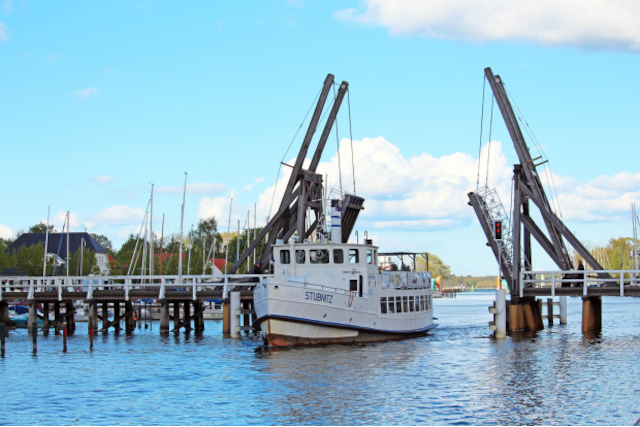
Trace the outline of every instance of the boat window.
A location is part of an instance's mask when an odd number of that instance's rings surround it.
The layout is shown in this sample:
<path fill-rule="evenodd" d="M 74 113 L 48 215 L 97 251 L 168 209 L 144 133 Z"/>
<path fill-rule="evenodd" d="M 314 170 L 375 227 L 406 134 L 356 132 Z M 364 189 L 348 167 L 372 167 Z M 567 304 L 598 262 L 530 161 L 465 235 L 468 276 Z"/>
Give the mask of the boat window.
<path fill-rule="evenodd" d="M 344 263 L 344 257 L 343 250 L 341 249 L 335 249 L 333 252 L 334 259 L 334 263 L 336 264 L 340 264 Z"/>
<path fill-rule="evenodd" d="M 403 306 L 403 312 L 409 312 L 408 302 L 408 298 L 407 296 L 403 296 L 402 298 Z"/>
<path fill-rule="evenodd" d="M 408 297 L 409 303 L 409 311 L 413 312 L 414 310 L 415 312 L 414 300 L 414 296 L 410 296 Z"/>
<path fill-rule="evenodd" d="M 371 250 L 367 250 L 367 263 L 369 264 L 373 264 L 373 251 Z"/>
<path fill-rule="evenodd" d="M 427 298 L 427 310 L 430 310 L 431 308 L 431 295 L 428 295 Z"/>
<path fill-rule="evenodd" d="M 378 265 L 378 257 L 377 250 L 374 250 L 374 264 L 377 265 Z"/>
<path fill-rule="evenodd" d="M 382 314 L 386 314 L 387 312 L 387 301 L 386 297 L 382 297 L 380 300 L 381 315 Z"/>
<path fill-rule="evenodd" d="M 310 250 L 310 263 L 315 264 L 328 264 L 329 262 L 329 254 L 328 250 Z"/>
<path fill-rule="evenodd" d="M 363 298 L 363 277 L 361 274 L 359 277 L 359 297 Z"/>
<path fill-rule="evenodd" d="M 402 311 L 402 304 L 401 297 L 396 297 L 396 311 L 397 313 L 401 313 Z"/>
<path fill-rule="evenodd" d="M 281 264 L 290 264 L 290 251 L 288 250 L 281 250 L 280 253 L 280 260 Z"/>
<path fill-rule="evenodd" d="M 304 250 L 296 250 L 296 263 L 299 264 L 304 264 L 306 260 L 306 255 Z"/>
<path fill-rule="evenodd" d="M 425 310 L 425 299 L 424 295 L 421 295 L 420 298 L 420 309 L 421 311 Z"/>
<path fill-rule="evenodd" d="M 350 281 L 350 286 L 349 290 L 352 291 L 357 291 L 358 289 L 358 281 L 357 279 L 353 279 L 351 280 Z"/>
<path fill-rule="evenodd" d="M 395 311 L 395 306 L 394 297 L 390 297 L 388 298 L 389 306 L 388 304 L 389 313 L 394 313 Z"/>
<path fill-rule="evenodd" d="M 420 297 L 419 296 L 415 296 L 415 311 L 420 311 L 420 300 L 419 302 Z"/>
<path fill-rule="evenodd" d="M 351 264 L 355 264 L 359 263 L 359 253 L 358 249 L 349 249 L 349 261 Z"/>

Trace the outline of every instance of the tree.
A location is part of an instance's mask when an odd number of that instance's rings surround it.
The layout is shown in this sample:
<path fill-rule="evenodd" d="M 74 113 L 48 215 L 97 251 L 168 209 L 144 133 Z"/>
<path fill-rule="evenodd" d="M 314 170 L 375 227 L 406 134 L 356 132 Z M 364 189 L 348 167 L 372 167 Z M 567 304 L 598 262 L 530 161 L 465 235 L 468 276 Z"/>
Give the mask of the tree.
<path fill-rule="evenodd" d="M 15 265 L 18 269 L 25 270 L 26 274 L 30 276 L 41 276 L 42 274 L 44 251 L 44 246 L 41 242 L 30 246 L 23 246 L 14 252 L 15 260 Z"/>
<path fill-rule="evenodd" d="M 28 230 L 29 233 L 46 233 L 47 229 L 47 225 L 43 223 L 38 223 L 36 224 L 31 226 Z M 48 229 L 50 233 L 55 232 L 55 230 L 53 225 L 49 225 Z"/>
<path fill-rule="evenodd" d="M 11 254 L 5 252 L 8 245 L 4 240 L 5 239 L 0 239 L 0 273 L 6 268 L 10 268 L 15 266 L 15 257 L 11 256 Z"/>
<path fill-rule="evenodd" d="M 114 254 L 115 252 L 113 248 L 112 242 L 106 236 L 95 233 L 90 233 L 90 234 L 98 244 L 110 254 Z"/>
<path fill-rule="evenodd" d="M 439 257 L 434 254 L 430 253 L 424 253 L 417 258 L 418 269 L 423 270 L 427 270 L 427 255 L 428 257 L 428 271 L 430 271 L 433 278 L 440 276 L 443 279 L 448 279 L 451 275 L 451 267 L 443 263 L 443 262 Z"/>
<path fill-rule="evenodd" d="M 78 276 L 86 276 L 90 274 L 100 274 L 100 270 L 97 264 L 97 260 L 94 251 L 86 249 L 88 250 L 78 250 L 74 252 L 69 261 L 69 275 Z M 82 262 L 80 262 L 80 255 L 82 252 Z M 82 270 L 80 270 L 80 266 L 82 263 Z M 97 273 L 95 268 L 93 267 L 97 267 Z"/>

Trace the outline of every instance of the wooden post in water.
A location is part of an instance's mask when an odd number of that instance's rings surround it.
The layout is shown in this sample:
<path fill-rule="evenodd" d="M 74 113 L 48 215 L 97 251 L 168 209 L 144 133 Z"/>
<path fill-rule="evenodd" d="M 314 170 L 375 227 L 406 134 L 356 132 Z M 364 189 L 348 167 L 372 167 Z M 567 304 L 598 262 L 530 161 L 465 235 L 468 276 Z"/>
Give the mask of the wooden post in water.
<path fill-rule="evenodd" d="M 600 331 L 602 327 L 601 321 L 602 303 L 601 297 L 583 297 L 582 326 L 582 332 Z"/>
<path fill-rule="evenodd" d="M 223 334 L 229 334 L 230 332 L 230 319 L 231 315 L 230 310 L 230 303 L 228 298 L 223 300 L 223 331 L 222 329 Z"/>
<path fill-rule="evenodd" d="M 548 324 L 549 326 L 553 326 L 554 322 L 554 305 L 553 298 L 547 298 L 547 310 Z"/>
<path fill-rule="evenodd" d="M 49 303 L 47 302 L 43 302 L 43 334 L 48 335 L 49 330 L 50 326 L 49 313 Z"/>
<path fill-rule="evenodd" d="M 174 331 L 178 331 L 180 328 L 180 303 L 175 301 L 174 306 Z"/>
<path fill-rule="evenodd" d="M 61 315 L 60 312 L 60 303 L 61 302 L 58 301 L 54 302 L 54 319 L 56 322 L 54 330 L 54 334 L 58 335 L 60 330 L 60 324 L 58 321 Z"/>
<path fill-rule="evenodd" d="M 36 330 L 37 332 L 37 319 L 38 321 L 37 312 L 37 306 L 35 302 L 34 301 L 30 301 L 28 305 L 28 311 L 29 309 L 28 316 L 28 323 L 27 321 L 28 328 L 28 332 L 31 333 L 33 332 L 33 325 L 35 325 L 36 326 Z"/>
<path fill-rule="evenodd" d="M 32 348 L 33 354 L 37 354 L 37 326 L 38 325 L 34 324 L 30 326 L 32 338 Z"/>
<path fill-rule="evenodd" d="M 509 320 L 508 324 L 509 330 L 510 332 L 514 332 L 518 330 L 519 326 L 518 319 L 518 311 L 519 305 L 515 304 L 513 302 L 509 304 L 508 315 L 509 313 Z"/>
<path fill-rule="evenodd" d="M 164 300 L 160 300 L 160 332 L 161 334 L 169 332 L 169 303 Z"/>
<path fill-rule="evenodd" d="M 184 326 L 186 331 L 188 331 L 192 329 L 191 325 L 191 321 L 189 320 L 190 316 L 190 302 L 187 301 L 183 303 L 184 309 Z"/>
<path fill-rule="evenodd" d="M 251 322 L 250 321 L 250 315 L 248 312 L 249 308 L 250 310 L 250 305 L 249 301 L 243 301 L 241 305 L 243 309 L 243 310 L 247 310 L 243 316 L 243 326 L 250 326 Z"/>
<path fill-rule="evenodd" d="M 63 353 L 66 353 L 67 351 L 67 342 L 68 328 L 67 330 L 68 325 L 66 319 L 63 323 Z"/>
<path fill-rule="evenodd" d="M 114 327 L 116 331 L 120 331 L 122 329 L 120 325 L 120 321 L 115 322 L 117 321 L 116 320 L 120 315 L 120 304 L 119 302 L 115 302 L 113 303 L 114 309 L 114 323 L 115 321 Z"/>
<path fill-rule="evenodd" d="M 0 357 L 3 358 L 5 357 L 5 332 L 6 332 L 4 323 L 0 323 Z"/>
<path fill-rule="evenodd" d="M 104 332 L 108 332 L 108 304 L 107 302 L 103 302 L 102 307 L 102 328 Z"/>

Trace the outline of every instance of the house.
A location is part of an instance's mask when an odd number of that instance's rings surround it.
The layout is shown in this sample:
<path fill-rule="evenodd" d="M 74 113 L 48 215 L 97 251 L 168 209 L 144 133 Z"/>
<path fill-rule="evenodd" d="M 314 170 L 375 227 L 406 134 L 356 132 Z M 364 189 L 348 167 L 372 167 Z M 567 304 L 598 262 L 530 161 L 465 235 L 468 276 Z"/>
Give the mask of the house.
<path fill-rule="evenodd" d="M 110 265 L 109 261 L 110 257 L 104 248 L 87 232 L 72 232 L 68 234 L 69 236 L 69 250 L 68 254 L 69 258 L 83 245 L 85 250 L 89 250 L 95 253 L 97 264 L 102 274 L 108 274 Z M 47 259 L 55 258 L 58 266 L 63 265 L 67 257 L 67 237 L 67 233 L 49 233 L 47 251 Z M 7 247 L 6 252 L 11 253 L 24 246 L 28 247 L 40 243 L 44 246 L 46 238 L 46 233 L 24 233 L 10 245 Z"/>

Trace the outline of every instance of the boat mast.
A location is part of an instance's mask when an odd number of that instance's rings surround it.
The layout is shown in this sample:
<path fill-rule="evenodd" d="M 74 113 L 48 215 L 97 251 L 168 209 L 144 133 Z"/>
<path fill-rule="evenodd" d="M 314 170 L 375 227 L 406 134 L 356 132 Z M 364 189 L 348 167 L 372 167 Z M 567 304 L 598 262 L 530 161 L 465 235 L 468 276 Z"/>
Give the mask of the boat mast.
<path fill-rule="evenodd" d="M 163 245 L 164 225 L 164 218 L 165 216 L 163 212 L 162 226 L 161 231 L 161 242 L 160 262 L 160 270 L 159 272 L 161 276 L 162 274 L 162 267 L 163 249 Z"/>
<path fill-rule="evenodd" d="M 49 228 L 50 209 L 50 205 L 49 204 L 48 211 L 46 229 L 45 243 L 44 250 L 43 271 L 43 277 L 47 276 L 46 275 L 46 265 L 48 248 Z"/>
<path fill-rule="evenodd" d="M 257 203 L 254 203 L 254 221 L 253 238 L 254 242 L 256 239 L 257 217 Z M 253 261 L 252 265 L 256 265 L 256 247 L 254 247 L 253 252 Z"/>
<path fill-rule="evenodd" d="M 231 198 L 230 201 L 230 207 L 228 223 L 227 239 L 225 251 L 225 274 L 227 274 L 228 254 L 228 248 L 230 237 L 230 224 L 232 208 L 232 204 L 233 198 Z"/>
<path fill-rule="evenodd" d="M 67 259 L 66 272 L 67 278 L 69 275 L 69 259 L 70 231 L 70 218 L 69 211 L 67 211 Z M 68 281 L 66 283 L 68 286 Z"/>
<path fill-rule="evenodd" d="M 182 273 L 182 255 L 183 237 L 183 233 L 184 211 L 185 204 L 186 188 L 187 178 L 187 174 L 185 171 L 185 177 L 183 195 L 183 200 L 181 212 L 180 238 L 179 253 L 179 260 L 178 274 L 181 279 Z"/>
<path fill-rule="evenodd" d="M 154 239 L 152 226 L 153 216 L 153 194 L 154 184 L 152 184 L 151 190 L 150 209 L 149 232 L 149 241 L 150 245 L 149 256 L 149 276 L 153 275 L 153 269 L 154 247 Z"/>

